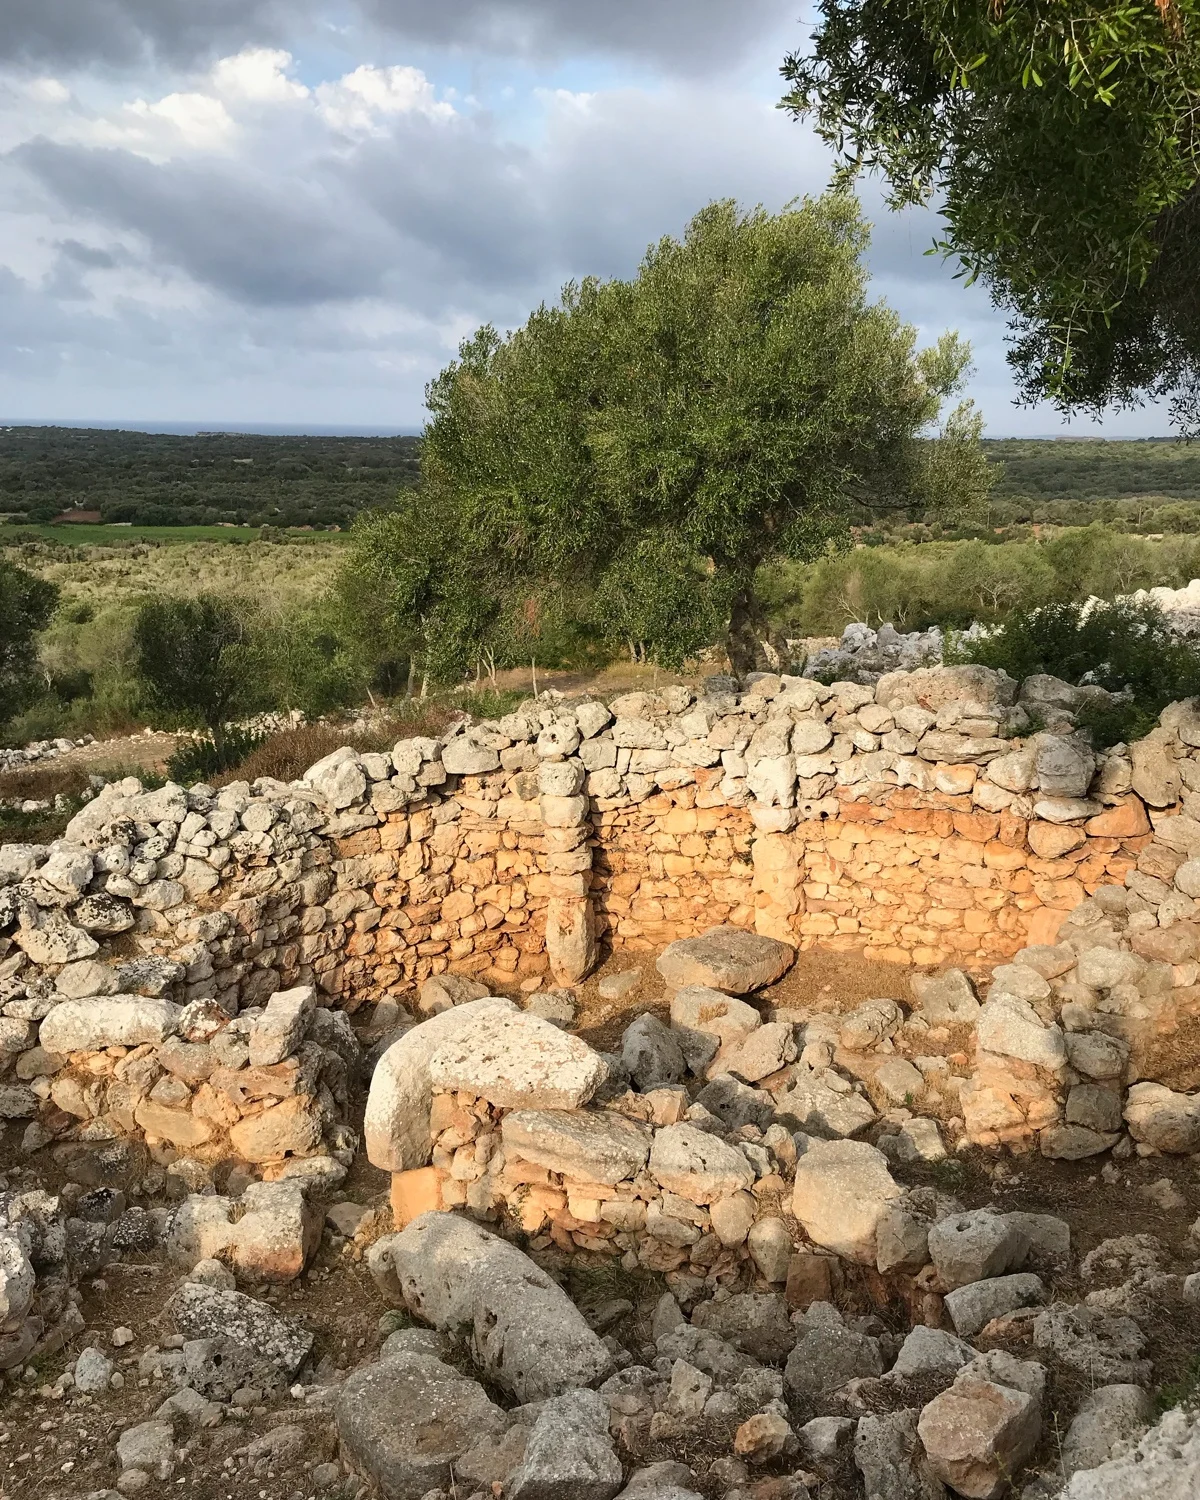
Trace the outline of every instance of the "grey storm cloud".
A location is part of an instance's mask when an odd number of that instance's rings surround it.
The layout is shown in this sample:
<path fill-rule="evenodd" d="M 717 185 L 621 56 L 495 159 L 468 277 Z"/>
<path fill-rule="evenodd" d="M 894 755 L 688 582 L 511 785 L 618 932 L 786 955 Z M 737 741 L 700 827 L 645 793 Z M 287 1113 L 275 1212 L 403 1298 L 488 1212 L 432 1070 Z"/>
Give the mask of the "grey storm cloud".
<path fill-rule="evenodd" d="M 111 228 L 136 232 L 149 243 L 153 257 L 238 301 L 270 305 L 304 304 L 378 294 L 389 262 L 389 247 L 378 232 L 372 234 L 359 205 L 350 217 L 331 184 L 284 180 L 242 162 L 235 174 L 210 161 L 157 164 L 120 149 L 87 148 L 40 140 L 16 148 L 10 158 L 29 172 L 67 208 Z"/>
<path fill-rule="evenodd" d="M 317 0 L 67 0 L 6 0 L 0 25 L 0 58 L 52 65 L 129 64 L 153 57 L 183 65 L 247 45 L 282 43 L 322 21 L 358 20 L 392 38 L 501 56 L 542 59 L 596 52 L 651 63 L 661 70 L 689 72 L 725 67 L 749 50 L 767 29 L 790 23 L 797 8 L 787 0 L 604 0 L 600 5 L 579 0 L 351 0 L 345 5 Z"/>
<path fill-rule="evenodd" d="M 277 0 L 96 0 L 6 0 L 0 25 L 0 58 L 36 64 L 61 65 L 126 65 L 155 55 L 181 64 L 212 55 L 233 40 L 235 46 L 248 39 L 274 42 L 286 32 L 292 18 L 307 5 Z"/>

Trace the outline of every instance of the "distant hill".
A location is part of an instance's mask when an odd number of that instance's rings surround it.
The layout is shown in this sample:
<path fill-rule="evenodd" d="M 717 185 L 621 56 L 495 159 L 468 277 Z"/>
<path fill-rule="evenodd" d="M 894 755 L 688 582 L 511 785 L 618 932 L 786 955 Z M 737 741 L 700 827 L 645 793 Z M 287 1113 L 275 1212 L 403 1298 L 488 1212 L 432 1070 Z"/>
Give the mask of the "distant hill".
<path fill-rule="evenodd" d="M 387 504 L 401 489 L 415 484 L 419 474 L 419 437 L 308 437 L 220 433 L 186 436 L 128 431 L 37 426 L 0 428 L 0 515 L 42 523 L 73 507 L 99 512 L 103 522 L 159 526 L 236 524 L 290 526 L 347 526 L 358 512 Z"/>
<path fill-rule="evenodd" d="M 984 447 L 990 459 L 1003 463 L 1004 473 L 992 494 L 998 499 L 1016 497 L 1037 500 L 1082 499 L 1123 499 L 1149 495 L 1182 500 L 1200 500 L 1200 446 L 1167 439 L 1120 441 L 1086 440 L 1007 440 L 985 440 Z"/>

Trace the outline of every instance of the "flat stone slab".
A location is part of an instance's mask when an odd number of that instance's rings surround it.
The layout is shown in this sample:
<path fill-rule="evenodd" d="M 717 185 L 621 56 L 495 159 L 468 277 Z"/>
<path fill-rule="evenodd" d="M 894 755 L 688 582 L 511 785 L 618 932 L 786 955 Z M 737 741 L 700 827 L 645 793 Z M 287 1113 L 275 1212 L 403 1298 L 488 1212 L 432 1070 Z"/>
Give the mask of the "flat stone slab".
<path fill-rule="evenodd" d="M 727 925 L 716 927 L 699 937 L 679 940 L 668 945 L 656 962 L 657 969 L 668 986 L 677 990 L 692 985 L 702 985 L 734 995 L 742 995 L 771 984 L 785 973 L 795 959 L 795 950 L 790 944 Z"/>
<path fill-rule="evenodd" d="M 562 1175 L 582 1181 L 615 1184 L 635 1176 L 646 1165 L 654 1133 L 644 1125 L 610 1111 L 601 1111 L 521 1110 L 504 1115 L 501 1125 L 502 1140 L 507 1152 Z"/>
<path fill-rule="evenodd" d="M 607 1064 L 588 1044 L 534 1014 L 514 1012 L 480 1014 L 477 1023 L 446 1040 L 430 1058 L 429 1075 L 436 1092 L 459 1091 L 486 1099 L 489 1103 L 507 1109 L 570 1110 L 584 1106 L 607 1077 Z"/>
<path fill-rule="evenodd" d="M 119 994 L 100 998 L 62 1001 L 41 1023 L 40 1043 L 46 1051 L 62 1055 L 74 1052 L 97 1050 L 111 1046 L 133 1046 L 161 1042 L 175 1030 L 181 1008 L 166 1000 Z"/>

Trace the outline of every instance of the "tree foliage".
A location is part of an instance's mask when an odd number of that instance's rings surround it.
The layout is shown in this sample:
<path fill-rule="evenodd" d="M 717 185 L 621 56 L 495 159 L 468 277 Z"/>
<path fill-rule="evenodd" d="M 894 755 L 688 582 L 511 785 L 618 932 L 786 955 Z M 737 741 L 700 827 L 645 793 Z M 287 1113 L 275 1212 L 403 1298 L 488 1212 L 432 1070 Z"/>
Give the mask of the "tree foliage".
<path fill-rule="evenodd" d="M 810 558 L 846 540 L 851 506 L 960 508 L 985 495 L 990 478 L 970 406 L 955 407 L 935 440 L 931 429 L 964 378 L 969 353 L 953 334 L 918 353 L 915 332 L 882 303 L 868 303 L 861 257 L 868 233 L 852 197 L 833 194 L 772 214 L 719 201 L 699 212 L 681 239 L 665 238 L 649 248 L 634 279 L 573 283 L 508 338 L 482 327 L 429 387 L 421 492 L 361 524 L 344 591 L 375 603 L 388 628 L 442 677 L 462 670 L 481 643 L 510 659 L 528 659 L 541 631 L 584 617 L 613 638 L 640 636 L 653 658 L 675 663 L 711 641 L 723 616 L 737 665 L 748 666 L 763 637 L 753 575 L 775 558 Z"/>
<path fill-rule="evenodd" d="M 48 623 L 58 598 L 58 590 L 55 585 L 0 558 L 0 727 L 31 701 L 37 690 L 37 662 L 36 633 Z"/>
<path fill-rule="evenodd" d="M 819 0 L 820 20 L 810 52 L 789 56 L 783 71 L 792 86 L 783 103 L 797 115 L 810 114 L 849 172 L 871 167 L 885 174 L 895 206 L 941 197 L 947 226 L 943 249 L 958 257 L 968 275 L 985 277 L 998 304 L 1013 310 L 1017 334 L 1010 357 L 1028 398 L 1050 395 L 1066 407 L 1135 401 L 1141 393 L 1172 395 L 1180 422 L 1200 424 L 1200 65 L 1200 0 L 1000 0 L 964 5 L 955 0 Z"/>
<path fill-rule="evenodd" d="M 208 729 L 218 750 L 223 745 L 229 721 L 260 706 L 261 686 L 243 609 L 235 602 L 208 593 L 192 598 L 153 598 L 142 604 L 133 626 L 133 667 L 141 689 L 144 706 L 154 716 L 171 725 Z"/>

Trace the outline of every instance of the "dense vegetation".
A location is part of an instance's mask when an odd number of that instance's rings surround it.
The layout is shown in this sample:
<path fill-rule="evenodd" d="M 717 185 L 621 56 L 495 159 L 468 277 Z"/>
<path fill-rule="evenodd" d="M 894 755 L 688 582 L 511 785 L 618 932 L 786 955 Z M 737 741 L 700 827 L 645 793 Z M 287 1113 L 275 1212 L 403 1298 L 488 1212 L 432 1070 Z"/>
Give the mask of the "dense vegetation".
<path fill-rule="evenodd" d="M 819 20 L 811 46 L 787 59 L 783 70 L 792 87 L 784 103 L 799 115 L 811 115 L 849 174 L 863 167 L 882 172 L 896 205 L 937 197 L 946 224 L 944 248 L 970 277 L 983 277 L 997 303 L 1012 310 L 1017 334 L 1010 358 L 1026 396 L 1096 409 L 1150 395 L 1170 396 L 1180 425 L 1200 429 L 1200 301 L 1195 274 L 1200 252 L 1200 0 L 1022 0 L 962 6 L 951 0 L 819 0 Z"/>
<path fill-rule="evenodd" d="M 868 233 L 852 197 L 835 194 L 798 203 L 776 215 L 716 202 L 694 217 L 680 240 L 665 238 L 649 248 L 634 279 L 572 284 L 507 339 L 481 328 L 429 388 L 422 489 L 413 502 L 369 518 L 359 529 L 344 591 L 348 606 L 371 613 L 370 634 L 389 640 L 435 680 L 453 680 L 481 656 L 528 660 L 548 624 L 572 622 L 671 666 L 720 639 L 737 671 L 779 659 L 756 588 L 756 572 L 773 561 L 811 559 L 849 542 L 851 509 L 879 504 L 919 512 L 968 511 L 985 500 L 990 475 L 978 445 L 979 421 L 967 403 L 942 412 L 964 381 L 970 354 L 952 334 L 918 353 L 915 332 L 882 303 L 869 303 L 862 257 Z"/>
<path fill-rule="evenodd" d="M 103 522 L 159 526 L 237 524 L 281 526 L 348 526 L 356 514 L 390 502 L 401 488 L 416 484 L 419 468 L 419 438 L 354 438 L 220 434 L 184 436 L 121 431 L 43 427 L 0 427 L 0 515 L 42 523 L 71 508 L 100 512 Z"/>
<path fill-rule="evenodd" d="M 993 499 L 1017 497 L 1038 501 L 1067 499 L 1096 500 L 1155 496 L 1179 500 L 1200 500 L 1200 446 L 1162 439 L 1127 441 L 1005 439 L 983 441 L 988 460 L 1001 466 L 993 491 Z"/>

